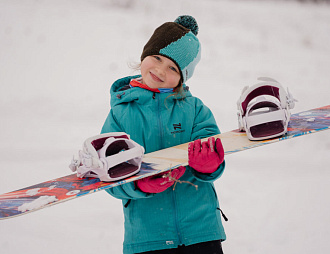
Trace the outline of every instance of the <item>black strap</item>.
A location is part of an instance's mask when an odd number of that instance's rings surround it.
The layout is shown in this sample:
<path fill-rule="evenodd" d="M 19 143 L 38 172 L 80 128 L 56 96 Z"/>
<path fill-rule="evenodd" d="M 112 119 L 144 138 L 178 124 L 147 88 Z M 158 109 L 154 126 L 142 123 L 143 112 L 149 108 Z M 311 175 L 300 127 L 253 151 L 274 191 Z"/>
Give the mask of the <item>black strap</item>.
<path fill-rule="evenodd" d="M 124 206 L 126 209 L 131 202 L 131 199 L 129 199 Z"/>
<path fill-rule="evenodd" d="M 216 209 L 220 210 L 221 214 L 225 221 L 228 221 L 228 219 L 221 209 L 219 208 Z"/>

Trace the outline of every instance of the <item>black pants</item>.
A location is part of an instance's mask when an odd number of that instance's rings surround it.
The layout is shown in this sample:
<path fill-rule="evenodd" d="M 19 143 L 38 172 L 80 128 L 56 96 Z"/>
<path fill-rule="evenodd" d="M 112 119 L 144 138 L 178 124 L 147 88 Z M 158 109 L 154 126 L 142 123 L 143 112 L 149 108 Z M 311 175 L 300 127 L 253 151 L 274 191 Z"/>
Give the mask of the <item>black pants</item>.
<path fill-rule="evenodd" d="M 223 254 L 222 248 L 220 239 L 216 241 L 213 241 L 200 243 L 192 245 L 186 246 L 179 246 L 178 248 L 174 249 L 169 249 L 144 252 L 140 254 Z"/>

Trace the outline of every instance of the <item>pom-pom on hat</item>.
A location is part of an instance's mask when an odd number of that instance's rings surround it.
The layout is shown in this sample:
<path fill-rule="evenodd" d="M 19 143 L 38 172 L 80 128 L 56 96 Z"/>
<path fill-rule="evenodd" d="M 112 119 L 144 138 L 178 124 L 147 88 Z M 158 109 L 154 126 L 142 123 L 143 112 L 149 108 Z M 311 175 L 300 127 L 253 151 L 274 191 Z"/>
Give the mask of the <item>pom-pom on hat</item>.
<path fill-rule="evenodd" d="M 193 74 L 195 67 L 200 60 L 201 54 L 201 47 L 198 38 L 196 37 L 199 29 L 196 20 L 192 16 L 184 15 L 179 17 L 173 22 L 167 22 L 156 29 L 144 48 L 141 57 L 141 61 L 143 61 L 145 57 L 153 55 L 161 55 L 166 57 L 173 61 L 178 67 L 181 73 L 182 82 L 185 83 Z"/>

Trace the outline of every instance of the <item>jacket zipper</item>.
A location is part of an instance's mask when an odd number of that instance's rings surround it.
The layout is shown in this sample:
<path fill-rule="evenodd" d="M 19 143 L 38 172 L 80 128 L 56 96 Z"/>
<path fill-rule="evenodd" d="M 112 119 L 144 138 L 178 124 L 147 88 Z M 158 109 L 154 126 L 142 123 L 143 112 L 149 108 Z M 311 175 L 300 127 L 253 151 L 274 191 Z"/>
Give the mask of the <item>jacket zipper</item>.
<path fill-rule="evenodd" d="M 161 114 L 161 101 L 157 93 L 157 96 L 155 92 L 153 94 L 153 99 L 156 99 L 157 103 L 157 116 L 159 129 L 159 133 L 161 148 L 159 149 L 163 149 L 164 147 L 163 129 Z"/>
<path fill-rule="evenodd" d="M 174 214 L 175 224 L 178 237 L 179 245 L 182 245 L 182 237 L 179 229 L 178 220 L 176 209 L 176 200 L 175 195 L 173 190 L 172 192 L 172 197 L 174 208 L 173 210 Z"/>
<path fill-rule="evenodd" d="M 164 143 L 163 145 L 164 140 L 163 133 L 163 128 L 161 118 L 161 101 L 157 93 L 157 96 L 156 93 L 153 93 L 153 99 L 156 99 L 157 101 L 157 113 L 159 130 L 159 134 L 161 141 L 161 148 L 164 148 Z M 181 234 L 179 230 L 179 226 L 177 214 L 176 209 L 176 200 L 175 195 L 173 190 L 172 193 L 172 198 L 173 204 L 174 210 L 173 208 L 175 223 L 175 225 L 178 237 L 179 245 L 182 245 L 182 238 Z"/>

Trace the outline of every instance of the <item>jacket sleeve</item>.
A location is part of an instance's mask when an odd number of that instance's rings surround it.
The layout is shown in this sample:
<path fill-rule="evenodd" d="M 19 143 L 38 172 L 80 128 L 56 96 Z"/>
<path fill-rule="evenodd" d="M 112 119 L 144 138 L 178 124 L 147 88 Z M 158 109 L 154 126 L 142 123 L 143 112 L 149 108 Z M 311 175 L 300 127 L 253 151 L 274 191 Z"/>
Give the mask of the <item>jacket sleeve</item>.
<path fill-rule="evenodd" d="M 218 127 L 214 117 L 211 111 L 208 107 L 204 105 L 202 101 L 196 98 L 196 111 L 191 140 L 201 139 L 215 135 L 220 134 L 220 131 Z M 194 170 L 194 169 L 189 166 L 186 168 L 190 169 L 197 180 L 205 182 L 212 182 L 219 178 L 222 174 L 224 170 L 225 166 L 225 160 L 219 167 L 216 171 L 210 174 L 204 174 Z"/>
<path fill-rule="evenodd" d="M 123 185 L 118 186 L 113 188 L 107 189 L 105 191 L 112 196 L 116 198 L 124 200 L 133 199 L 147 198 L 152 197 L 157 194 L 145 193 L 136 188 L 134 182 L 130 182 Z"/>
<path fill-rule="evenodd" d="M 113 110 L 111 109 L 106 119 L 101 131 L 101 134 L 105 133 L 114 132 L 124 132 L 123 128 L 122 128 L 114 115 Z"/>
<path fill-rule="evenodd" d="M 134 182 L 130 182 L 123 185 L 104 190 L 108 193 L 114 197 L 120 199 L 132 199 L 145 198 L 152 197 L 154 194 L 145 193 L 136 188 Z M 125 131 L 120 125 L 115 116 L 112 109 L 109 113 L 102 128 L 101 133 L 118 132 L 125 132 Z"/>

